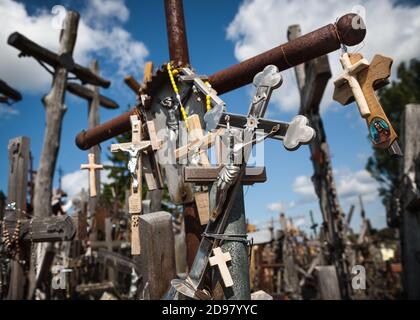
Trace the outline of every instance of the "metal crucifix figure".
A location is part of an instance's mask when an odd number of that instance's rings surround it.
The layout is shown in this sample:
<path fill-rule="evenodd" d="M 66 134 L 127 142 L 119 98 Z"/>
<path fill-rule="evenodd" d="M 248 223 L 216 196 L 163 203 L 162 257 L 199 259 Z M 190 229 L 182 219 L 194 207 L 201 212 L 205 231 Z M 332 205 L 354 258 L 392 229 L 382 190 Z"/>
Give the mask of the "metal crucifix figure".
<path fill-rule="evenodd" d="M 260 118 L 264 116 L 272 91 L 281 85 L 282 79 L 277 67 L 269 65 L 254 77 L 254 84 L 256 91 L 246 118 L 246 124 L 244 129 L 238 128 L 230 129 L 230 114 L 223 114 L 223 124 L 227 125 L 226 137 L 229 142 L 228 162 L 219 174 L 218 178 L 212 185 L 210 198 L 211 218 L 205 230 L 195 259 L 190 272 L 185 280 L 174 279 L 171 283 L 172 287 L 166 294 L 165 299 L 176 299 L 181 294 L 194 299 L 209 299 L 213 297 L 212 293 L 204 289 L 205 274 L 208 270 L 210 255 L 213 250 L 218 248 L 223 240 L 246 242 L 245 235 L 225 234 L 226 224 L 235 201 L 235 197 L 241 186 L 241 179 L 245 172 L 246 165 L 252 149 L 253 142 L 261 141 L 276 133 L 282 135 L 290 149 L 296 149 L 302 144 L 308 144 L 315 135 L 314 130 L 305 124 L 300 130 L 296 130 L 296 125 L 301 127 L 301 118 L 295 124 L 275 123 L 269 133 L 264 135 L 264 139 L 254 139 Z M 231 282 L 226 283 L 226 279 L 231 279 L 224 271 L 223 276 L 225 288 L 232 286 Z M 242 136 L 244 142 L 237 147 L 235 136 Z M 247 265 L 246 260 L 239 263 Z M 235 275 L 232 275 L 233 281 L 235 281 Z M 224 254 L 228 253 L 225 249 Z"/>

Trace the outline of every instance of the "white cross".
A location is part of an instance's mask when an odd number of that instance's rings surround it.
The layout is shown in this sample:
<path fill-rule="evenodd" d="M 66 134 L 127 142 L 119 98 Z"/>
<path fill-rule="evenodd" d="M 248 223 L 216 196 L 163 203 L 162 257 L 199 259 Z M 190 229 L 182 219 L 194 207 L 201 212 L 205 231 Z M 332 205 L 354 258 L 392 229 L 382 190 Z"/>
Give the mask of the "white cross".
<path fill-rule="evenodd" d="M 213 251 L 214 256 L 210 257 L 209 260 L 210 265 L 213 266 L 217 265 L 223 281 L 226 288 L 227 287 L 232 287 L 233 285 L 233 281 L 230 273 L 226 263 L 227 261 L 231 261 L 231 256 L 229 252 L 227 252 L 223 253 L 220 247 L 215 247 Z"/>
<path fill-rule="evenodd" d="M 354 97 L 359 109 L 360 113 L 363 118 L 368 118 L 371 113 L 367 102 L 361 87 L 358 81 L 357 77 L 358 73 L 364 69 L 369 67 L 369 63 L 366 59 L 362 59 L 354 64 L 351 63 L 348 53 L 344 53 L 340 58 L 340 61 L 345 72 L 338 78 L 334 82 L 335 86 L 338 87 L 342 86 L 344 83 L 348 83 L 352 91 Z"/>
<path fill-rule="evenodd" d="M 89 185 L 90 197 L 96 197 L 97 193 L 96 190 L 96 186 L 95 171 L 97 170 L 101 170 L 103 169 L 103 165 L 97 164 L 95 164 L 95 156 L 92 152 L 88 154 L 89 163 L 87 164 L 81 164 L 80 168 L 81 170 L 85 170 L 85 169 L 89 170 Z"/>

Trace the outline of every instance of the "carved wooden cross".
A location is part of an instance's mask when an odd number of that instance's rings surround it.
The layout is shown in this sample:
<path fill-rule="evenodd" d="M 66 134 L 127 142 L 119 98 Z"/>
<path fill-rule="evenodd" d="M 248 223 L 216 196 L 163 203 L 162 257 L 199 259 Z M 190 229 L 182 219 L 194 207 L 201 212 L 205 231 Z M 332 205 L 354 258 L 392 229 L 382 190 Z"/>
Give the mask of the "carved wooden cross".
<path fill-rule="evenodd" d="M 132 255 L 140 255 L 140 240 L 139 217 L 142 212 L 142 175 L 141 152 L 151 146 L 151 141 L 142 141 L 141 126 L 141 122 L 137 115 L 130 116 L 130 118 L 132 129 L 132 141 L 127 143 L 115 144 L 111 144 L 111 152 L 117 152 L 121 151 L 129 153 L 129 158 L 128 167 L 131 177 L 131 193 L 128 200 L 129 212 L 132 216 L 131 221 L 131 251 Z"/>
<path fill-rule="evenodd" d="M 209 258 L 209 263 L 212 267 L 217 265 L 224 283 L 225 287 L 232 287 L 233 285 L 233 281 L 229 270 L 227 266 L 226 262 L 231 261 L 231 256 L 229 252 L 222 252 L 221 247 L 217 247 L 213 249 L 213 256 Z"/>
<path fill-rule="evenodd" d="M 388 83 L 387 79 L 389 79 L 391 67 L 393 61 L 391 58 L 380 55 L 375 55 L 371 63 L 368 67 L 361 70 L 357 73 L 357 79 L 362 91 L 370 112 L 366 119 L 370 138 L 375 147 L 387 148 L 392 155 L 397 155 L 401 156 L 402 152 L 397 141 L 397 136 L 382 107 L 374 91 Z M 350 86 L 345 82 L 339 81 L 335 83 L 336 87 L 334 93 L 333 99 L 346 106 L 355 99 L 358 104 L 358 98 Z M 355 65 L 364 60 L 362 54 L 349 54 L 350 64 Z"/>
<path fill-rule="evenodd" d="M 339 78 L 334 81 L 335 87 L 340 87 L 344 84 L 348 84 L 350 88 L 357 103 L 360 113 L 363 118 L 368 118 L 370 115 L 370 110 L 364 94 L 358 81 L 357 76 L 361 71 L 369 67 L 369 62 L 365 59 L 361 59 L 354 63 L 350 62 L 350 57 L 348 53 L 344 53 L 340 58 L 340 61 L 344 70 L 344 72 Z"/>
<path fill-rule="evenodd" d="M 103 165 L 97 164 L 95 162 L 95 157 L 94 153 L 89 153 L 88 155 L 89 163 L 87 164 L 81 164 L 80 169 L 83 170 L 89 170 L 89 186 L 90 196 L 95 198 L 97 194 L 96 189 L 96 179 L 95 174 L 96 170 L 101 170 L 103 169 Z"/>

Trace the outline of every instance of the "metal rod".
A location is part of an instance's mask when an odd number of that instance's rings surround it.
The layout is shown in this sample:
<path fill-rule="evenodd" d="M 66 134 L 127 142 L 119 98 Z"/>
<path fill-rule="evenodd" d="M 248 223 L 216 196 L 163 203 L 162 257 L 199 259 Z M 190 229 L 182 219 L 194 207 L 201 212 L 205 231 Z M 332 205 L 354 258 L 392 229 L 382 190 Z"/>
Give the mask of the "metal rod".
<path fill-rule="evenodd" d="M 293 67 L 301 63 L 315 58 L 336 50 L 340 48 L 341 44 L 349 46 L 355 45 L 361 42 L 364 38 L 366 33 L 366 29 L 353 29 L 352 24 L 353 19 L 360 19 L 356 14 L 347 14 L 339 19 L 336 24 L 330 24 L 287 43 L 270 50 L 257 56 L 222 70 L 210 76 L 209 80 L 215 90 L 220 94 L 230 91 L 252 82 L 254 75 L 260 71 L 268 64 L 274 64 L 278 67 L 280 71 Z M 79 148 L 85 150 L 94 145 L 130 130 L 129 116 L 135 113 L 134 109 L 99 126 L 91 130 L 79 133 L 76 139 L 76 143 Z M 169 4 L 172 5 L 179 0 L 167 0 L 164 5 L 169 8 Z"/>
<path fill-rule="evenodd" d="M 168 40 L 170 59 L 176 66 L 180 67 L 189 65 L 190 61 L 188 47 L 185 24 L 183 6 L 182 0 L 164 0 L 165 7 L 165 11 L 167 28 Z"/>
<path fill-rule="evenodd" d="M 348 14 L 341 17 L 336 24 L 330 24 L 295 39 L 249 59 L 217 72 L 209 77 L 209 81 L 219 95 L 236 89 L 252 82 L 254 76 L 266 66 L 271 64 L 275 65 L 282 71 L 339 49 L 341 45 L 352 46 L 362 42 L 366 33 L 366 29 L 360 28 L 355 30 L 352 26 L 352 21 L 360 18 L 355 14 Z"/>

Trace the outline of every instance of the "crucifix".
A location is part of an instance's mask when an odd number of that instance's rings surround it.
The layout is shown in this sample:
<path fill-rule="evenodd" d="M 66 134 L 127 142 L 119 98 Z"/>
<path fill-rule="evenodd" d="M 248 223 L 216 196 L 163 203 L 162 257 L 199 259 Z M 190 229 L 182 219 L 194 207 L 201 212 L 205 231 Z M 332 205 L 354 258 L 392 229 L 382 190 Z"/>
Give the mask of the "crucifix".
<path fill-rule="evenodd" d="M 97 189 L 96 180 L 95 176 L 96 170 L 101 170 L 103 169 L 103 165 L 97 164 L 95 162 L 95 154 L 93 153 L 89 153 L 88 155 L 89 163 L 87 164 L 81 164 L 80 169 L 85 170 L 89 170 L 89 187 L 90 197 L 96 197 L 97 193 Z"/>
<path fill-rule="evenodd" d="M 298 87 L 300 95 L 300 107 L 299 114 L 305 115 L 309 119 L 311 124 L 317 132 L 315 139 L 310 143 L 309 148 L 314 171 L 312 178 L 314 189 L 317 195 L 322 216 L 324 222 L 322 226 L 328 244 L 323 253 L 325 259 L 329 264 L 333 264 L 337 269 L 342 290 L 341 294 L 344 298 L 348 296 L 348 292 L 346 282 L 347 266 L 343 257 L 344 247 L 344 243 L 339 230 L 343 224 L 342 218 L 343 216 L 336 189 L 332 168 L 331 156 L 323 122 L 319 110 L 320 103 L 324 92 L 331 75 L 330 67 L 327 54 L 299 65 L 294 68 Z M 288 28 L 288 39 L 292 41 L 301 36 L 301 30 L 299 25 L 293 25 Z"/>
<path fill-rule="evenodd" d="M 10 104 L 10 100 L 12 100 L 16 102 L 20 101 L 22 98 L 21 94 L 15 89 L 13 88 L 4 81 L 0 79 L 0 103 L 3 103 Z"/>
<path fill-rule="evenodd" d="M 43 145 L 36 177 L 35 186 L 36 191 L 34 199 L 34 214 L 48 216 L 52 213 L 51 204 L 52 184 L 60 142 L 62 123 L 66 108 L 64 104 L 65 93 L 68 73 L 72 73 L 79 79 L 84 82 L 109 88 L 110 82 L 98 76 L 88 69 L 75 63 L 72 56 L 77 36 L 77 31 L 80 15 L 74 11 L 68 11 L 63 22 L 63 28 L 60 34 L 60 44 L 58 53 L 53 52 L 39 45 L 17 32 L 12 33 L 8 39 L 8 44 L 14 47 L 20 51 L 20 56 L 30 56 L 34 58 L 48 70 L 47 65 L 55 69 L 50 71 L 53 76 L 52 89 L 43 99 L 46 115 L 46 126 Z"/>
<path fill-rule="evenodd" d="M 274 64 L 282 71 L 317 57 L 339 49 L 342 44 L 352 46 L 361 42 L 365 38 L 366 28 L 352 28 L 352 20 L 361 18 L 354 14 L 347 14 L 338 19 L 334 24 L 330 24 L 287 43 L 278 46 L 259 55 L 215 73 L 207 78 L 212 88 L 220 94 L 228 92 L 252 82 L 254 76 L 267 65 Z M 183 204 L 184 208 L 188 263 L 191 267 L 200 241 L 202 230 L 193 200 L 193 194 L 189 184 L 182 181 L 182 166 L 167 165 L 164 169 L 171 199 L 174 203 Z M 190 66 L 182 3 L 182 0 L 165 0 L 165 5 L 170 61 L 175 68 Z M 140 95 L 143 106 L 138 106 L 154 119 L 157 131 L 166 130 L 166 114 L 159 102 L 170 96 L 174 95 L 165 69 L 158 68 L 150 81 L 146 86 L 141 86 Z M 76 144 L 80 149 L 85 150 L 91 146 L 130 130 L 130 116 L 138 113 L 138 108 L 134 108 L 118 117 L 95 128 L 95 130 L 84 131 L 77 135 Z M 191 91 L 191 82 L 183 81 L 178 77 L 181 96 L 185 98 L 184 104 L 187 108 L 187 116 L 194 114 L 204 117 L 205 109 L 202 102 L 199 103 L 197 94 L 193 93 L 188 97 Z M 250 298 L 246 288 L 248 281 L 247 270 L 243 269 L 244 278 L 235 283 L 239 286 L 231 298 L 242 299 Z M 245 220 L 239 212 L 237 218 L 228 223 L 233 229 L 237 227 L 244 230 Z M 239 194 L 234 210 L 239 211 L 243 210 L 243 200 Z M 236 253 L 244 259 L 248 253 L 244 250 Z M 278 139 L 285 138 L 279 135 Z"/>
<path fill-rule="evenodd" d="M 127 143 L 113 144 L 111 146 L 111 152 L 127 152 L 129 155 L 128 168 L 131 178 L 131 186 L 130 195 L 128 199 L 129 212 L 131 215 L 131 255 L 140 255 L 140 230 L 139 226 L 140 216 L 142 212 L 142 167 L 141 163 L 142 151 L 152 146 L 151 145 L 150 141 L 142 141 L 142 130 L 141 121 L 138 116 L 131 116 L 132 134 L 132 141 Z"/>
<path fill-rule="evenodd" d="M 391 155 L 398 156 L 403 156 L 397 140 L 397 136 L 382 107 L 376 95 L 375 91 L 388 83 L 392 63 L 392 59 L 381 55 L 375 55 L 370 65 L 360 53 L 354 54 L 344 53 L 340 59 L 345 70 L 344 75 L 340 77 L 334 82 L 335 88 L 333 99 L 344 105 L 348 104 L 355 100 L 361 113 L 362 117 L 366 119 L 370 139 L 375 147 L 387 149 Z"/>
<path fill-rule="evenodd" d="M 230 218 L 237 219 L 237 216 L 232 216 L 233 208 L 236 201 L 236 195 L 241 193 L 242 187 L 241 180 L 245 173 L 246 165 L 253 145 L 275 134 L 282 138 L 285 147 L 289 150 L 296 150 L 300 145 L 309 143 L 314 137 L 315 133 L 313 129 L 307 126 L 307 120 L 302 116 L 296 117 L 290 124 L 286 123 L 276 122 L 268 133 L 255 134 L 259 124 L 265 113 L 272 91 L 281 85 L 282 78 L 276 66 L 270 65 L 256 75 L 253 83 L 256 88 L 256 92 L 252 100 L 248 113 L 245 126 L 237 128 L 231 128 L 229 119 L 235 115 L 223 113 L 219 121 L 219 127 L 226 126 L 226 133 L 228 144 L 228 157 L 216 180 L 211 186 L 210 197 L 210 219 L 204 232 L 196 257 L 186 280 L 175 279 L 171 282 L 172 288 L 167 292 L 166 299 L 179 298 L 179 293 L 194 299 L 208 299 L 215 296 L 203 288 L 211 251 L 217 256 L 223 251 L 225 252 L 246 250 L 243 235 L 245 230 L 228 229 Z M 221 269 L 226 287 L 233 286 L 235 279 L 241 272 L 243 268 L 248 268 L 246 261 L 241 260 L 241 254 L 232 258 L 233 282 L 229 282 L 229 276 L 225 269 Z M 213 283 L 214 294 L 220 299 L 219 281 Z M 234 137 L 239 135 L 243 137 L 243 141 L 237 142 Z M 235 118 L 241 120 L 241 115 Z M 230 240 L 223 243 L 222 240 Z"/>

